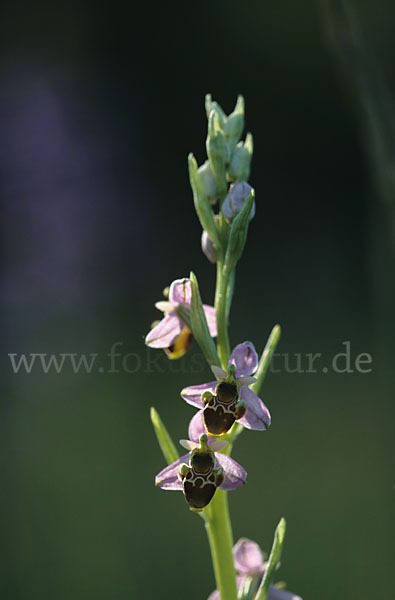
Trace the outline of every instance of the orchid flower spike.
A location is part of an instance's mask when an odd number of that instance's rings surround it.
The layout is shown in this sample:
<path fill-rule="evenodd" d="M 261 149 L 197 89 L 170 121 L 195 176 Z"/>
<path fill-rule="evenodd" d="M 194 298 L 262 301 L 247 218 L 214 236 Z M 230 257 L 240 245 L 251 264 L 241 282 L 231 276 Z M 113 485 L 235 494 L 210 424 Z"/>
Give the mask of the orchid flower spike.
<path fill-rule="evenodd" d="M 222 435 L 228 431 L 236 420 L 245 428 L 256 430 L 265 430 L 270 426 L 271 420 L 270 414 L 267 408 L 260 398 L 249 388 L 257 379 L 253 377 L 258 365 L 258 357 L 253 344 L 247 341 L 236 346 L 230 357 L 227 371 L 212 365 L 212 370 L 218 381 L 216 381 L 184 388 L 181 392 L 182 398 L 188 403 L 198 408 L 199 412 L 192 419 L 195 429 L 206 431 L 212 435 Z"/>
<path fill-rule="evenodd" d="M 202 434 L 190 440 L 179 440 L 182 446 L 189 450 L 188 454 L 183 456 L 161 471 L 155 478 L 156 485 L 162 489 L 183 491 L 186 500 L 192 510 L 200 511 L 209 504 L 218 487 L 227 491 L 233 490 L 243 485 L 247 479 L 247 474 L 243 467 L 227 455 L 220 453 L 226 446 L 227 442 L 210 438 L 206 434 Z"/>
<path fill-rule="evenodd" d="M 238 574 L 237 578 L 238 598 L 248 597 L 254 600 L 267 566 L 260 548 L 258 544 L 246 538 L 240 538 L 233 548 L 234 564 Z M 269 591 L 268 600 L 302 600 L 300 597 L 275 585 L 269 585 Z M 219 592 L 216 590 L 210 595 L 208 600 L 220 600 Z"/>
<path fill-rule="evenodd" d="M 191 330 L 183 321 L 178 314 L 177 308 L 181 306 L 189 308 L 191 303 L 191 284 L 189 278 L 184 278 L 173 281 L 168 292 L 168 301 L 160 301 L 155 304 L 156 308 L 163 312 L 164 316 L 161 321 L 154 326 L 145 338 L 146 345 L 153 348 L 162 348 L 170 359 L 178 359 L 186 353 L 192 342 L 193 336 Z M 207 305 L 203 305 L 204 310 L 210 334 L 214 338 L 217 334 L 217 330 L 215 308 Z"/>

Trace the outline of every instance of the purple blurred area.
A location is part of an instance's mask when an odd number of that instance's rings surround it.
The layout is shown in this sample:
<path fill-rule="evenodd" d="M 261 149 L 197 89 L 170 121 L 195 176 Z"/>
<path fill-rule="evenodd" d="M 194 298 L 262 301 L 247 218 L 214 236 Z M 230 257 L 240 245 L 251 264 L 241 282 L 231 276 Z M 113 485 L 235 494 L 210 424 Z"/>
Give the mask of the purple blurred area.
<path fill-rule="evenodd" d="M 9 327 L 13 330 L 33 324 L 40 325 L 74 311 L 88 312 L 87 308 L 106 302 L 122 292 L 120 281 L 112 279 L 113 264 L 116 272 L 123 260 L 121 252 L 137 257 L 141 266 L 144 258 L 141 248 L 148 230 L 149 202 L 140 200 L 151 194 L 150 183 L 141 176 L 137 116 L 129 105 L 129 136 L 127 140 L 118 135 L 123 123 L 115 111 L 111 120 L 94 97 L 94 79 L 91 73 L 74 73 L 58 69 L 55 74 L 19 63 L 0 71 L 3 92 L 0 101 L 0 153 L 3 207 L 3 240 L 5 255 L 2 297 Z M 144 277 L 144 268 L 136 268 L 133 272 L 134 286 Z"/>

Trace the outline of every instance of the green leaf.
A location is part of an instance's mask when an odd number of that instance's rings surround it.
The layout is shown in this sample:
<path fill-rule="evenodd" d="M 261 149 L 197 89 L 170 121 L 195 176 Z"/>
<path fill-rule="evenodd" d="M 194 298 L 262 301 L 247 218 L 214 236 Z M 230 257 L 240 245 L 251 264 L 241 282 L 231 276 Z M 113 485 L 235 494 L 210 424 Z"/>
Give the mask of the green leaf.
<path fill-rule="evenodd" d="M 231 226 L 224 264 L 224 272 L 226 276 L 230 276 L 242 254 L 246 241 L 251 212 L 254 200 L 254 191 L 253 189 L 246 200 L 240 213 L 235 217 Z"/>
<path fill-rule="evenodd" d="M 268 369 L 272 357 L 274 353 L 280 338 L 281 334 L 281 329 L 280 325 L 275 325 L 272 330 L 270 334 L 265 347 L 260 358 L 257 370 L 254 375 L 257 379 L 257 382 L 252 385 L 251 388 L 258 395 L 262 385 Z"/>
<path fill-rule="evenodd" d="M 282 518 L 279 523 L 276 529 L 273 543 L 267 566 L 264 576 L 256 596 L 256 600 L 267 600 L 269 591 L 269 586 L 272 581 L 275 570 L 280 561 L 282 550 L 286 529 L 286 523 L 284 518 Z"/>
<path fill-rule="evenodd" d="M 150 412 L 151 421 L 160 447 L 162 451 L 163 455 L 165 459 L 169 465 L 178 460 L 179 456 L 176 447 L 171 438 L 158 413 L 154 407 L 151 407 Z"/>
<path fill-rule="evenodd" d="M 179 304 L 175 309 L 177 314 L 180 318 L 187 326 L 190 330 L 192 328 L 191 324 L 191 320 L 190 311 L 189 307 L 183 304 Z"/>
<path fill-rule="evenodd" d="M 206 231 L 214 245 L 216 246 L 218 252 L 221 248 L 213 212 L 204 185 L 203 181 L 198 171 L 197 163 L 192 153 L 188 156 L 189 174 L 191 187 L 192 187 L 195 209 L 200 221 L 202 228 Z"/>
<path fill-rule="evenodd" d="M 190 308 L 191 324 L 192 332 L 210 366 L 211 365 L 220 366 L 220 363 L 215 345 L 208 328 L 207 322 L 202 303 L 197 280 L 195 275 L 191 272 L 190 276 L 192 295 Z"/>

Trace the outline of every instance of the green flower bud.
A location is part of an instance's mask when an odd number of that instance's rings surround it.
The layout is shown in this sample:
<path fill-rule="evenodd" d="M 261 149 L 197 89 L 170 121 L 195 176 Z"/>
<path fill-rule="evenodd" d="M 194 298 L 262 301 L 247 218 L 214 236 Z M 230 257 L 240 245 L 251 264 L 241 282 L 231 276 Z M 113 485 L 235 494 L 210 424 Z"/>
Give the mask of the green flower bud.
<path fill-rule="evenodd" d="M 224 272 L 228 277 L 232 273 L 243 252 L 247 236 L 248 227 L 251 213 L 254 201 L 254 192 L 253 189 L 245 202 L 242 209 L 234 219 L 230 230 L 228 246 L 226 252 L 224 264 Z"/>
<path fill-rule="evenodd" d="M 239 142 L 233 151 L 228 171 L 228 178 L 232 181 L 248 181 L 250 173 L 250 169 L 253 150 L 253 139 L 251 133 L 247 133 L 245 142 Z"/>
<path fill-rule="evenodd" d="M 192 188 L 195 208 L 203 229 L 206 231 L 217 250 L 220 248 L 220 243 L 213 212 L 210 205 L 202 179 L 198 172 L 197 163 L 192 153 L 188 158 L 190 183 Z"/>
<path fill-rule="evenodd" d="M 216 203 L 218 199 L 216 180 L 212 171 L 209 161 L 207 161 L 199 167 L 198 172 L 203 184 L 206 193 L 209 201 L 212 205 Z"/>
<path fill-rule="evenodd" d="M 230 149 L 232 150 L 240 139 L 242 133 L 244 128 L 244 100 L 243 96 L 239 95 L 236 104 L 234 111 L 230 114 L 226 120 L 224 127 L 224 131 L 225 137 L 228 142 Z"/>
<path fill-rule="evenodd" d="M 226 120 L 226 114 L 218 103 L 212 100 L 211 94 L 207 94 L 205 98 L 205 105 L 207 118 L 208 120 L 213 109 L 217 114 L 220 128 L 223 130 Z"/>
<path fill-rule="evenodd" d="M 215 178 L 217 191 L 220 194 L 227 190 L 226 167 L 229 161 L 229 150 L 224 135 L 221 130 L 219 122 L 219 118 L 217 112 L 213 109 L 210 114 L 209 118 L 208 131 L 206 142 L 206 148 L 211 168 Z"/>
<path fill-rule="evenodd" d="M 215 264 L 217 261 L 217 254 L 215 246 L 214 246 L 209 237 L 206 231 L 202 232 L 201 240 L 201 244 L 202 250 L 205 255 L 211 263 Z"/>
<path fill-rule="evenodd" d="M 229 191 L 223 202 L 221 209 L 223 215 L 228 222 L 231 223 L 235 217 L 239 214 L 243 207 L 245 202 L 253 190 L 253 189 L 249 184 L 244 181 L 235 183 L 231 186 Z M 254 201 L 250 215 L 250 220 L 255 216 L 255 203 Z"/>

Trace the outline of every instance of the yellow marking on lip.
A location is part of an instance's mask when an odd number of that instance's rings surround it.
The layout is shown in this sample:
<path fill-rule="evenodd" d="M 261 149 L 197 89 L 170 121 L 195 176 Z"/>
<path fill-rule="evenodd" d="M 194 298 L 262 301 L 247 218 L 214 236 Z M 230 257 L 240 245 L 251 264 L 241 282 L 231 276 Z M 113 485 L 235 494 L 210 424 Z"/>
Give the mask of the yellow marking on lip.
<path fill-rule="evenodd" d="M 191 345 L 193 337 L 191 330 L 185 325 L 179 335 L 170 347 L 164 349 L 169 359 L 173 360 L 181 358 L 188 350 Z"/>

